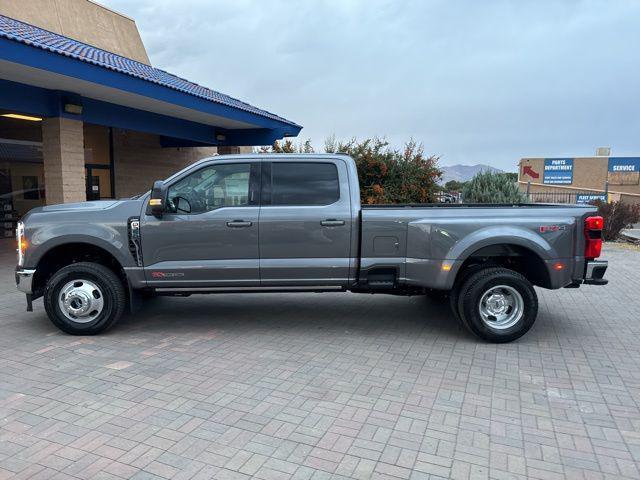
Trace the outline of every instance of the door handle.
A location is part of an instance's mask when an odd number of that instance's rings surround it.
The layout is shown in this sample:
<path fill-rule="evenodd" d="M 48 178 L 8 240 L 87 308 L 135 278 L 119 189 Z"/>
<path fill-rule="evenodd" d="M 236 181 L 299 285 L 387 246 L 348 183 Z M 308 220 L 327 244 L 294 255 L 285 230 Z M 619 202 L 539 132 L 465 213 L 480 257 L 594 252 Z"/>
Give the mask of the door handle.
<path fill-rule="evenodd" d="M 345 225 L 345 221 L 341 220 L 332 219 L 328 219 L 323 221 L 319 223 L 323 226 L 333 227 L 334 226 L 341 226 Z"/>
<path fill-rule="evenodd" d="M 234 220 L 226 223 L 227 227 L 234 228 L 245 228 L 253 226 L 251 221 L 238 220 Z"/>

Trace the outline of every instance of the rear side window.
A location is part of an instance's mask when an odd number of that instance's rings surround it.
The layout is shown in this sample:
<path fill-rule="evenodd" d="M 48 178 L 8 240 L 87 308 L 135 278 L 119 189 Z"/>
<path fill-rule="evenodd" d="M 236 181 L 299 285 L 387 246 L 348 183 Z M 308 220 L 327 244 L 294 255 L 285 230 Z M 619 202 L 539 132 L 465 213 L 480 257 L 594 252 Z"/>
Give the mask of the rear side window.
<path fill-rule="evenodd" d="M 339 185 L 337 167 L 331 163 L 315 163 L 273 162 L 271 166 L 272 172 L 271 205 L 329 205 L 339 200 Z"/>

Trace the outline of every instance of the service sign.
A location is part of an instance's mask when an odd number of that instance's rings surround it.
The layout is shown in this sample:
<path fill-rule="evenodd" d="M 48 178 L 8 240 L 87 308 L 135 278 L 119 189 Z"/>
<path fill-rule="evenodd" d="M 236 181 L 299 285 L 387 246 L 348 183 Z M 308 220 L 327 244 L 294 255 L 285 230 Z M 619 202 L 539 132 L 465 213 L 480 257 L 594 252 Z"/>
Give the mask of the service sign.
<path fill-rule="evenodd" d="M 581 204 L 586 204 L 595 201 L 599 201 L 606 202 L 606 194 L 577 194 L 576 199 L 576 203 Z"/>
<path fill-rule="evenodd" d="M 623 172 L 627 173 L 632 172 L 640 172 L 640 157 L 610 157 L 608 165 L 608 171 L 613 173 L 618 172 Z"/>
<path fill-rule="evenodd" d="M 573 158 L 559 158 L 555 159 L 545 159 L 544 163 L 543 184 L 573 184 Z"/>
<path fill-rule="evenodd" d="M 640 157 L 610 157 L 608 163 L 608 180 L 611 185 L 636 185 L 639 183 L 640 175 Z"/>

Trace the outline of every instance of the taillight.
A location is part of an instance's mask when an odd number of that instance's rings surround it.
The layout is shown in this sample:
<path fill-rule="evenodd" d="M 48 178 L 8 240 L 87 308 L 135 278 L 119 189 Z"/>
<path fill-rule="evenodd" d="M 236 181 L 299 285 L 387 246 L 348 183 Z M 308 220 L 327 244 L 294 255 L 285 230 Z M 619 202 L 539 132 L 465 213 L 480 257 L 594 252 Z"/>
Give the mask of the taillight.
<path fill-rule="evenodd" d="M 585 239 L 585 258 L 590 259 L 594 259 L 600 257 L 602 245 L 602 240 L 603 218 L 600 216 L 593 216 L 586 218 L 584 231 Z"/>

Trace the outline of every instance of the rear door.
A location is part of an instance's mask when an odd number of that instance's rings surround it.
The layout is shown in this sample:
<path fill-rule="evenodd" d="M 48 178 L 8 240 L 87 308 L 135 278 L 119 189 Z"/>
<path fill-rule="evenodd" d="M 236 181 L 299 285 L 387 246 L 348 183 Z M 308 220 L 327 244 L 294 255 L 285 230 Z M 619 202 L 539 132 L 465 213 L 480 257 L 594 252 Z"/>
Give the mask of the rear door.
<path fill-rule="evenodd" d="M 351 251 L 352 217 L 346 162 L 339 159 L 315 160 L 297 159 L 263 163 L 262 178 L 263 186 L 259 225 L 260 263 L 261 286 L 344 286 L 348 284 Z"/>

